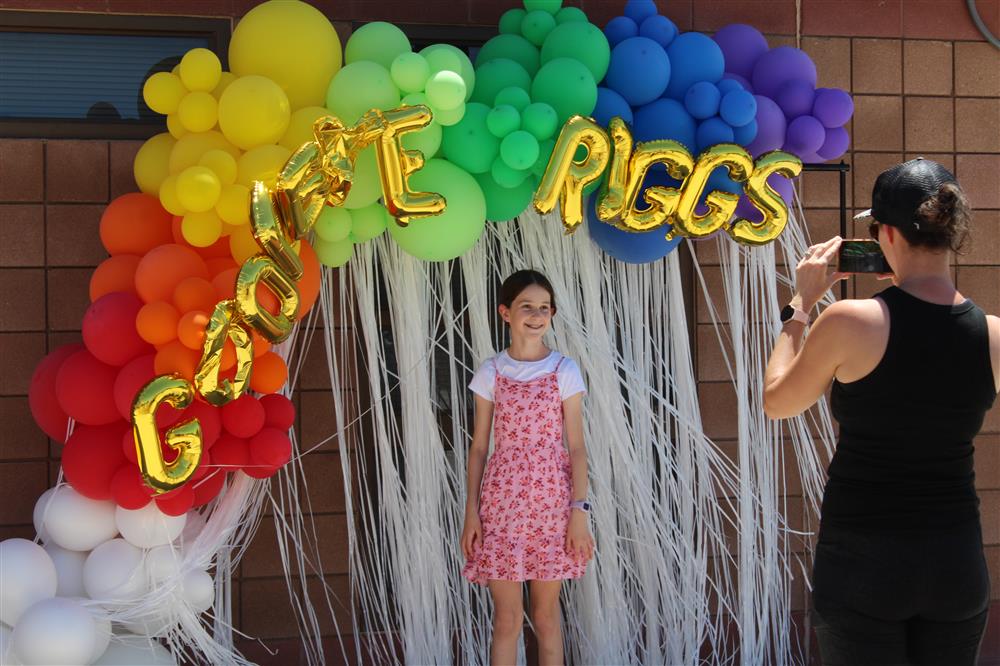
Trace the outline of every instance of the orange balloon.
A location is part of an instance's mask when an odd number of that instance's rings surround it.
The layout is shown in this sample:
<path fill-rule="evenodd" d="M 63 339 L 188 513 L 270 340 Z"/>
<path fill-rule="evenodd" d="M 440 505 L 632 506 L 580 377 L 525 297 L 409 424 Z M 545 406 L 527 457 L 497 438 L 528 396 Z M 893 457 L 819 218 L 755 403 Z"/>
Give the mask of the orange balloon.
<path fill-rule="evenodd" d="M 253 340 L 253 345 L 254 357 L 257 358 L 270 351 L 273 345 L 269 341 L 254 330 L 251 329 L 251 336 Z"/>
<path fill-rule="evenodd" d="M 234 298 L 235 294 L 236 279 L 239 271 L 239 267 L 234 267 L 222 271 L 213 277 L 212 282 L 219 300 L 226 300 Z"/>
<path fill-rule="evenodd" d="M 319 295 L 321 280 L 321 273 L 319 261 L 314 249 L 303 239 L 300 244 L 299 255 L 303 265 L 303 274 L 297 284 L 300 295 L 300 305 L 298 319 L 302 319 L 314 305 Z"/>
<path fill-rule="evenodd" d="M 179 320 L 177 326 L 177 338 L 184 346 L 192 350 L 201 351 L 205 340 L 205 331 L 209 321 L 209 315 L 202 311 L 191 311 L 183 315 Z"/>
<path fill-rule="evenodd" d="M 226 371 L 234 368 L 236 362 L 235 345 L 232 340 L 227 338 L 224 344 L 223 352 L 220 361 L 220 371 Z"/>
<path fill-rule="evenodd" d="M 136 318 L 136 329 L 142 339 L 158 347 L 163 346 L 176 339 L 177 331 L 177 326 L 180 315 L 171 303 L 162 301 L 145 304 L 140 310 Z"/>
<path fill-rule="evenodd" d="M 199 277 L 190 277 L 183 280 L 174 288 L 173 301 L 179 312 L 184 313 L 192 311 L 212 312 L 218 300 L 214 286 L 209 280 Z"/>
<path fill-rule="evenodd" d="M 231 252 L 228 238 L 222 236 L 214 243 L 206 247 L 196 248 L 200 255 L 207 260 L 219 258 L 231 258 Z"/>
<path fill-rule="evenodd" d="M 200 353 L 186 347 L 179 341 L 175 340 L 158 350 L 154 360 L 154 369 L 157 375 L 170 374 L 176 374 L 188 380 L 192 380 L 201 355 Z"/>
<path fill-rule="evenodd" d="M 108 258 L 98 265 L 91 277 L 89 288 L 90 301 L 94 302 L 103 295 L 114 292 L 121 292 L 136 293 L 134 276 L 141 257 L 129 254 L 120 254 Z"/>
<path fill-rule="evenodd" d="M 111 255 L 126 254 L 143 255 L 159 245 L 172 243 L 171 216 L 161 205 L 157 197 L 141 193 L 128 193 L 117 198 L 108 205 L 103 214 L 100 223 L 99 234 L 103 245 Z"/>
<path fill-rule="evenodd" d="M 186 278 L 193 277 L 209 278 L 208 270 L 204 260 L 193 249 L 176 244 L 166 244 L 153 249 L 144 256 L 137 267 L 135 279 L 137 293 L 147 303 L 163 300 L 170 300 L 177 285 Z"/>
<path fill-rule="evenodd" d="M 206 262 L 209 272 L 213 279 L 225 270 L 237 268 L 237 265 L 227 253 L 227 256 L 218 258 L 207 259 Z"/>
<path fill-rule="evenodd" d="M 250 224 L 244 224 L 235 229 L 228 238 L 230 245 L 231 255 L 238 264 L 241 264 L 249 258 L 263 251 L 254 237 Z"/>
<path fill-rule="evenodd" d="M 259 393 L 268 394 L 278 392 L 287 380 L 288 372 L 287 367 L 283 359 L 277 354 L 273 352 L 268 352 L 254 360 L 250 383 L 251 389 Z"/>
<path fill-rule="evenodd" d="M 181 245 L 187 245 L 186 241 L 183 237 L 181 229 L 182 229 L 183 216 L 173 216 L 171 222 L 171 230 L 173 241 L 173 243 Z"/>

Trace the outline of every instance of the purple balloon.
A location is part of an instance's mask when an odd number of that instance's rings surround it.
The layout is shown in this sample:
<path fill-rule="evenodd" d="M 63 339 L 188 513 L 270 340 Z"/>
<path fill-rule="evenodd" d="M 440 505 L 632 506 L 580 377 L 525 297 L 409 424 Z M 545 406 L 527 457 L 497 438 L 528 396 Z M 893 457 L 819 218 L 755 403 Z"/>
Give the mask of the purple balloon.
<path fill-rule="evenodd" d="M 784 83 L 778 90 L 775 100 L 785 114 L 786 119 L 790 120 L 812 112 L 815 93 L 814 87 L 807 82 L 799 80 L 792 80 Z"/>
<path fill-rule="evenodd" d="M 815 99 L 813 103 L 812 114 L 827 128 L 834 128 L 841 127 L 849 121 L 853 113 L 854 107 L 852 97 L 845 91 L 838 88 L 821 88 L 816 91 Z"/>
<path fill-rule="evenodd" d="M 737 82 L 745 90 L 752 93 L 754 92 L 752 84 L 744 77 L 738 74 L 727 72 L 723 75 L 723 80 L 731 80 Z"/>
<path fill-rule="evenodd" d="M 780 108 L 771 98 L 760 95 L 754 95 L 757 105 L 756 119 L 758 130 L 755 138 L 746 148 L 752 155 L 756 156 L 771 150 L 779 149 L 785 143 L 786 127 L 786 120 L 784 114 Z"/>
<path fill-rule="evenodd" d="M 730 24 L 720 29 L 713 37 L 725 55 L 725 70 L 748 79 L 752 76 L 753 70 L 758 58 L 768 51 L 767 39 L 756 29 L 746 24 Z"/>
<path fill-rule="evenodd" d="M 816 151 L 817 155 L 825 161 L 838 159 L 845 153 L 849 145 L 849 135 L 846 129 L 842 127 L 830 128 L 826 130 L 824 144 Z"/>
<path fill-rule="evenodd" d="M 826 130 L 819 121 L 813 117 L 807 115 L 793 119 L 787 126 L 786 139 L 783 149 L 793 153 L 805 159 L 805 156 L 815 154 L 825 141 L 826 137 Z"/>
<path fill-rule="evenodd" d="M 776 191 L 791 209 L 794 195 L 794 187 L 792 181 L 779 174 L 773 174 L 767 178 L 767 184 Z M 754 206 L 748 197 L 744 193 L 740 198 L 734 213 L 736 217 L 747 219 L 755 224 L 763 222 L 763 213 Z"/>
<path fill-rule="evenodd" d="M 757 60 L 753 71 L 752 82 L 755 93 L 775 98 L 780 87 L 786 82 L 792 80 L 803 80 L 815 87 L 817 80 L 816 68 L 810 57 L 802 50 L 787 46 L 782 46 L 771 50 L 764 54 Z"/>
<path fill-rule="evenodd" d="M 618 16 L 609 21 L 604 30 L 605 35 L 609 42 L 611 48 L 628 38 L 637 36 L 639 28 L 635 21 L 626 16 Z"/>

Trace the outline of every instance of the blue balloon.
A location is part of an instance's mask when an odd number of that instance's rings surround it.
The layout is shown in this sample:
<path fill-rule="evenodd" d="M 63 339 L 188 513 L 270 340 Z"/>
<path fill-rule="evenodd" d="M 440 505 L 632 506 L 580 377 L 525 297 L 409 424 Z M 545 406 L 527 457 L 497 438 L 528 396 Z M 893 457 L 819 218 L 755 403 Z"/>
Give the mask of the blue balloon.
<path fill-rule="evenodd" d="M 736 90 L 726 94 L 721 101 L 719 114 L 725 122 L 734 128 L 744 126 L 755 118 L 757 111 L 757 102 L 753 95 L 744 90 Z"/>
<path fill-rule="evenodd" d="M 753 142 L 757 135 L 758 127 L 756 119 L 753 119 L 745 125 L 733 128 L 735 143 L 745 147 L 750 145 Z"/>
<path fill-rule="evenodd" d="M 624 10 L 624 15 L 631 19 L 637 24 L 641 24 L 645 19 L 659 13 L 654 0 L 627 0 Z"/>
<path fill-rule="evenodd" d="M 633 264 L 649 263 L 661 259 L 671 252 L 684 239 L 680 235 L 667 242 L 665 237 L 672 227 L 668 225 L 646 232 L 637 233 L 619 230 L 612 225 L 598 219 L 595 211 L 597 195 L 593 195 L 589 201 L 586 227 L 591 240 L 607 254 L 620 261 Z"/>
<path fill-rule="evenodd" d="M 621 42 L 627 39 L 638 35 L 639 28 L 636 22 L 626 16 L 619 16 L 612 19 L 606 26 L 604 32 L 612 48 Z"/>
<path fill-rule="evenodd" d="M 714 117 L 703 121 L 699 124 L 696 133 L 696 143 L 699 153 L 706 148 L 713 145 L 721 143 L 733 143 L 735 139 L 733 129 L 719 117 Z"/>
<path fill-rule="evenodd" d="M 666 95 L 674 99 L 682 99 L 688 88 L 695 83 L 701 81 L 718 82 L 723 77 L 725 65 L 723 53 L 718 44 L 706 35 L 695 32 L 687 32 L 678 36 L 667 48 L 673 74 L 666 89 Z"/>
<path fill-rule="evenodd" d="M 608 87 L 616 91 L 634 107 L 648 103 L 660 97 L 667 88 L 671 78 L 671 64 L 666 52 L 657 42 L 644 37 L 632 37 L 621 42 L 612 50 L 610 64 L 604 83 Z"/>
<path fill-rule="evenodd" d="M 647 141 L 657 139 L 672 139 L 681 143 L 690 151 L 694 152 L 696 148 L 696 123 L 680 102 L 671 99 L 661 98 L 634 111 L 633 135 L 637 141 Z"/>
<path fill-rule="evenodd" d="M 642 22 L 639 28 L 639 35 L 645 37 L 652 39 L 665 48 L 678 36 L 678 30 L 675 24 L 668 18 L 664 16 L 656 14 L 648 17 Z"/>
<path fill-rule="evenodd" d="M 695 118 L 701 120 L 712 117 L 719 112 L 721 93 L 715 84 L 705 81 L 693 84 L 686 92 L 684 98 L 684 105 L 688 112 Z"/>
<path fill-rule="evenodd" d="M 743 85 L 738 80 L 725 77 L 716 84 L 721 94 L 724 95 L 730 92 L 738 90 L 744 90 Z"/>
<path fill-rule="evenodd" d="M 591 115 L 596 120 L 599 125 L 606 127 L 612 117 L 617 116 L 621 118 L 631 125 L 634 121 L 633 112 L 627 101 L 620 95 L 609 88 L 599 87 L 597 101 L 596 105 Z"/>

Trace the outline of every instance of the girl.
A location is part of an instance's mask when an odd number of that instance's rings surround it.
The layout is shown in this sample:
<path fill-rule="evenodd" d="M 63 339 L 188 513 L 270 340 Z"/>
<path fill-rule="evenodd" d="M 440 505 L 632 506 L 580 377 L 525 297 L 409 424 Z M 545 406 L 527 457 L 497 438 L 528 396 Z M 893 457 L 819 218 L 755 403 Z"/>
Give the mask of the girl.
<path fill-rule="evenodd" d="M 576 363 L 544 345 L 543 338 L 557 309 L 552 286 L 543 274 L 524 269 L 509 276 L 501 286 L 499 312 L 510 329 L 511 346 L 479 367 L 470 384 L 476 403 L 475 427 L 468 463 L 468 492 L 462 546 L 467 562 L 462 574 L 472 582 L 489 585 L 495 609 L 491 662 L 494 666 L 514 664 L 523 615 L 522 583 L 530 580 L 531 621 L 538 643 L 540 664 L 563 664 L 563 650 L 559 602 L 562 579 L 582 577 L 595 546 L 588 526 L 587 461 L 583 438 L 582 403 L 585 387 Z M 491 423 L 494 430 L 495 452 L 487 464 Z"/>

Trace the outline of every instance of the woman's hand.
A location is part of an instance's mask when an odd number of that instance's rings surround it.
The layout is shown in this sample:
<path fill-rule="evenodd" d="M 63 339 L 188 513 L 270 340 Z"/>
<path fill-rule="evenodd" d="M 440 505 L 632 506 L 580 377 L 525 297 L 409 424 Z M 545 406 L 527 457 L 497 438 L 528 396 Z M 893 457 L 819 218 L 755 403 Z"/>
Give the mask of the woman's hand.
<path fill-rule="evenodd" d="M 572 509 L 566 535 L 566 552 L 579 560 L 588 561 L 593 557 L 594 547 L 594 540 L 590 533 L 587 514 L 582 511 Z"/>
<path fill-rule="evenodd" d="M 838 281 L 849 277 L 849 273 L 829 272 L 830 261 L 836 259 L 842 239 L 838 236 L 825 242 L 809 247 L 806 254 L 796 267 L 796 295 L 793 299 L 793 305 L 808 313 L 821 299 L 828 290 Z"/>
<path fill-rule="evenodd" d="M 462 550 L 466 560 L 471 560 L 478 543 L 482 541 L 482 527 L 480 518 L 475 512 L 467 512 L 466 514 L 461 541 Z"/>

